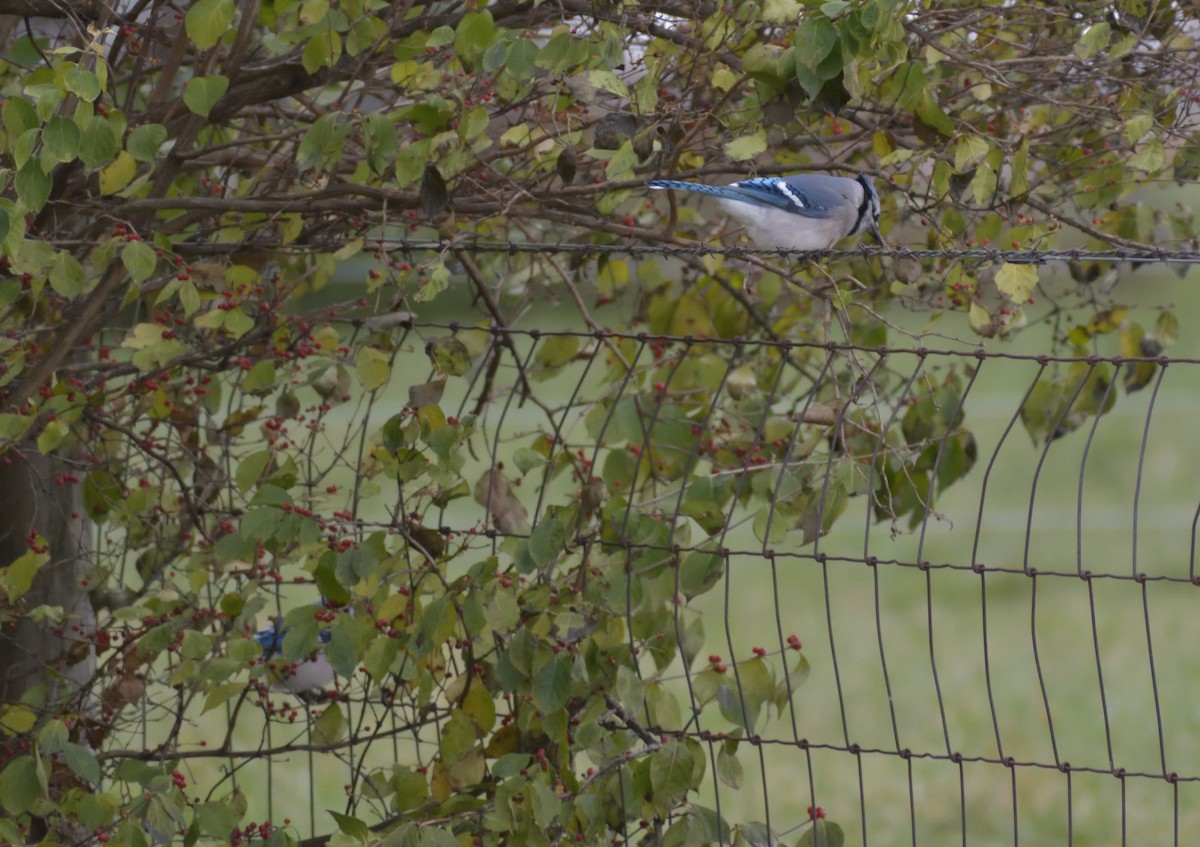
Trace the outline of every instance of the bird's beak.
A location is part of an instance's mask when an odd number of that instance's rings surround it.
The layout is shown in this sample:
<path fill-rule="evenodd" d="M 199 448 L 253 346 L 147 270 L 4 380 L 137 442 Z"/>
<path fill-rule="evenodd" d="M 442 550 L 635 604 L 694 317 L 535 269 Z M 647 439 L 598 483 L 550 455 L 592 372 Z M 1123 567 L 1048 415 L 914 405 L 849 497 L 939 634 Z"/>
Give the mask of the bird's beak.
<path fill-rule="evenodd" d="M 873 236 L 880 246 L 886 247 L 887 245 L 883 238 L 878 226 L 878 222 L 873 220 L 870 222 L 869 229 L 872 236 Z"/>

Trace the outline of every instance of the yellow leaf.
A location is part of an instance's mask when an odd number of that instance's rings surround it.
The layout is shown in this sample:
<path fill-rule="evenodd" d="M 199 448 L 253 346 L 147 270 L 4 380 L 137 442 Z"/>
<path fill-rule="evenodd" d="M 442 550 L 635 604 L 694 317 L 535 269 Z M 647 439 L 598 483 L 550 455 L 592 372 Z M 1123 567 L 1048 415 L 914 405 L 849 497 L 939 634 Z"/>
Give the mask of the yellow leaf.
<path fill-rule="evenodd" d="M 1098 313 L 1089 321 L 1088 330 L 1091 335 L 1111 333 L 1119 327 L 1129 311 L 1128 307 L 1116 306 Z"/>
<path fill-rule="evenodd" d="M 711 82 L 714 87 L 722 91 L 729 91 L 736 83 L 737 77 L 726 65 L 720 65 L 714 72 L 712 76 Z"/>
<path fill-rule="evenodd" d="M 337 331 L 331 327 L 325 326 L 313 334 L 313 340 L 319 349 L 327 353 L 335 350 L 341 345 L 341 338 Z"/>
<path fill-rule="evenodd" d="M 37 722 L 37 714 L 29 706 L 13 704 L 5 707 L 0 713 L 0 727 L 7 735 L 23 735 L 33 729 Z"/>
<path fill-rule="evenodd" d="M 678 301 L 672 315 L 670 327 L 670 332 L 674 335 L 700 337 L 708 337 L 713 334 L 711 321 L 706 309 L 699 301 L 689 296 L 682 296 Z"/>
<path fill-rule="evenodd" d="M 132 349 L 141 349 L 161 341 L 166 327 L 160 324 L 148 323 L 140 323 L 131 329 L 123 341 L 121 346 Z"/>
<path fill-rule="evenodd" d="M 356 369 L 361 383 L 366 390 L 373 391 L 386 385 L 390 376 L 390 364 L 387 356 L 379 350 L 369 347 L 360 348 L 356 357 Z"/>
<path fill-rule="evenodd" d="M 725 146 L 726 154 L 735 161 L 742 161 L 751 159 L 765 151 L 767 146 L 765 130 L 760 130 L 756 133 L 740 137 L 729 142 Z"/>
<path fill-rule="evenodd" d="M 995 281 L 998 288 L 1012 303 L 1021 304 L 1027 302 L 1038 281 L 1038 275 L 1037 266 L 1030 264 L 1014 264 L 1005 262 L 995 276 Z"/>
<path fill-rule="evenodd" d="M 136 174 L 137 168 L 137 162 L 127 151 L 120 151 L 113 162 L 102 169 L 99 174 L 99 182 L 101 194 L 106 195 L 114 194 L 130 183 Z"/>
<path fill-rule="evenodd" d="M 280 234 L 281 244 L 286 245 L 291 243 L 297 239 L 303 230 L 303 219 L 300 214 L 292 212 L 281 216 L 279 230 Z"/>
<path fill-rule="evenodd" d="M 970 307 L 969 312 L 969 321 L 970 327 L 975 333 L 984 337 L 992 337 L 995 332 L 995 326 L 989 312 L 981 305 L 973 302 Z"/>
<path fill-rule="evenodd" d="M 1129 167 L 1151 173 L 1159 171 L 1165 163 L 1165 152 L 1162 142 L 1156 138 L 1150 138 L 1137 153 L 1128 160 Z"/>
<path fill-rule="evenodd" d="M 963 173 L 974 165 L 986 155 L 989 149 L 988 141 L 976 136 L 966 136 L 959 140 L 955 148 L 955 170 L 959 173 Z"/>

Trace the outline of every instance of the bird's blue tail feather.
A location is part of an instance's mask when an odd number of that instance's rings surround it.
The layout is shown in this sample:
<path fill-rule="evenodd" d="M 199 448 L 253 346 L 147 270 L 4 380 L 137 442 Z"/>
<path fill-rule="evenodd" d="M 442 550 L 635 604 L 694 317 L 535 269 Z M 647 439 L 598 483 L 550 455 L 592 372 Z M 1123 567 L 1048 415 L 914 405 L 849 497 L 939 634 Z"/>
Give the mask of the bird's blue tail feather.
<path fill-rule="evenodd" d="M 739 191 L 731 187 L 710 185 L 667 179 L 654 179 L 646 182 L 647 186 L 651 188 L 682 190 L 722 198 L 746 201 L 747 199 L 745 192 Z"/>

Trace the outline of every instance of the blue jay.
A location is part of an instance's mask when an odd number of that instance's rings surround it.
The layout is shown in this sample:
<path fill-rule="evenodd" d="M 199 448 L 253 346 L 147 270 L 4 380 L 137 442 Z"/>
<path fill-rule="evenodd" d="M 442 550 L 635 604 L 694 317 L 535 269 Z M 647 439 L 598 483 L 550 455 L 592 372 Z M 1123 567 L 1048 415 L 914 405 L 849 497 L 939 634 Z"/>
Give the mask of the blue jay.
<path fill-rule="evenodd" d="M 718 186 L 663 179 L 650 180 L 645 184 L 652 188 L 683 190 L 716 197 L 723 208 L 745 225 L 751 238 L 762 246 L 801 251 L 828 250 L 844 237 L 859 233 L 868 228 L 883 243 L 878 226 L 880 211 L 879 197 L 870 179 L 864 173 L 852 178 L 807 173 L 781 177 L 758 177 Z"/>
<path fill-rule="evenodd" d="M 318 636 L 320 649 L 307 658 L 296 662 L 290 662 L 281 655 L 283 642 L 288 630 L 279 621 L 275 621 L 272 627 L 260 630 L 253 636 L 263 651 L 263 660 L 268 664 L 268 673 L 274 689 L 285 690 L 297 695 L 303 695 L 310 692 L 327 689 L 335 680 L 335 671 L 324 654 L 324 647 L 329 643 L 331 636 L 329 629 L 320 629 Z"/>

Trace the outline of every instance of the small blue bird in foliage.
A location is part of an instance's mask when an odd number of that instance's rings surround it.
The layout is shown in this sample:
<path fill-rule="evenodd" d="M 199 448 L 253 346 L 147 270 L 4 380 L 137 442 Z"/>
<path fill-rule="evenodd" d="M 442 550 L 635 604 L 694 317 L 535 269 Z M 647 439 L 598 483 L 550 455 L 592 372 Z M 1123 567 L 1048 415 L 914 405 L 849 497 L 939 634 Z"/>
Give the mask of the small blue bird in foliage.
<path fill-rule="evenodd" d="M 306 658 L 296 661 L 288 661 L 282 654 L 284 640 L 289 630 L 277 619 L 271 627 L 260 630 L 253 636 L 263 651 L 263 659 L 267 666 L 273 689 L 285 690 L 298 695 L 304 695 L 330 688 L 336 675 L 323 650 L 332 637 L 328 629 L 321 629 L 318 634 L 319 649 Z"/>
<path fill-rule="evenodd" d="M 654 179 L 645 183 L 651 188 L 687 191 L 715 197 L 724 209 L 744 224 L 752 240 L 764 247 L 802 251 L 817 251 L 830 249 L 843 238 L 869 229 L 882 244 L 883 240 L 879 231 L 880 199 L 870 179 L 864 173 L 852 178 L 816 174 L 798 174 L 784 177 L 758 177 L 718 186 L 667 179 Z"/>

